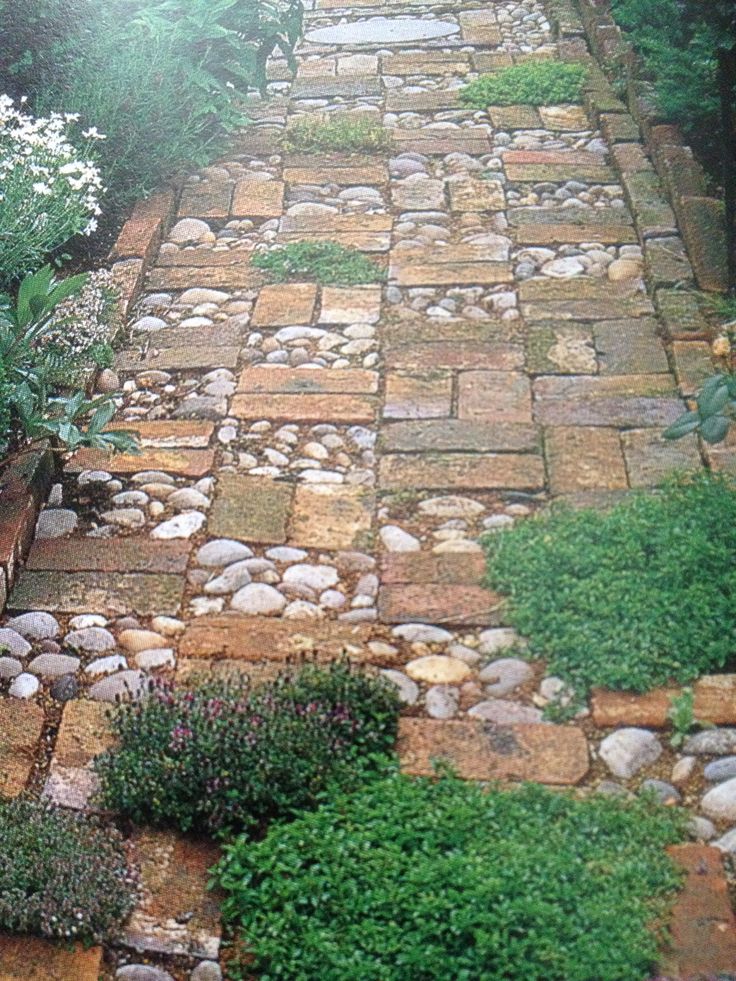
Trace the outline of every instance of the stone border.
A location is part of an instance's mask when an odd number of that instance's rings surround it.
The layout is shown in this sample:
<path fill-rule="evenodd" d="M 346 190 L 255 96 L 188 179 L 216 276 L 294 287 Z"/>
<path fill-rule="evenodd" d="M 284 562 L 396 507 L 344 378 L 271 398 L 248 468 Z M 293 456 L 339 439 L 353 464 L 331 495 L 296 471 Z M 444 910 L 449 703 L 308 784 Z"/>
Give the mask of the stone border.
<path fill-rule="evenodd" d="M 0 503 L 2 507 L 0 518 L 0 614 L 4 611 L 16 577 L 17 570 L 30 547 L 37 518 L 54 478 L 55 465 L 51 451 L 44 444 L 27 447 L 0 463 Z M 176 193 L 172 188 L 138 202 L 123 226 L 109 256 L 113 281 L 119 291 L 122 319 L 126 320 L 138 295 L 167 225 L 174 212 Z"/>
<path fill-rule="evenodd" d="M 601 66 L 623 72 L 626 83 L 626 105 L 618 100 L 619 107 L 611 110 L 619 115 L 628 112 L 628 117 L 617 120 L 618 129 L 605 134 L 616 143 L 641 138 L 634 133 L 637 129 L 677 218 L 693 267 L 696 285 L 703 291 L 724 292 L 727 288 L 727 253 L 724 203 L 708 195 L 707 182 L 704 171 L 676 125 L 663 116 L 657 104 L 654 83 L 645 80 L 641 60 L 610 13 L 610 0 L 551 0 L 560 37 L 563 43 L 586 39 Z"/>

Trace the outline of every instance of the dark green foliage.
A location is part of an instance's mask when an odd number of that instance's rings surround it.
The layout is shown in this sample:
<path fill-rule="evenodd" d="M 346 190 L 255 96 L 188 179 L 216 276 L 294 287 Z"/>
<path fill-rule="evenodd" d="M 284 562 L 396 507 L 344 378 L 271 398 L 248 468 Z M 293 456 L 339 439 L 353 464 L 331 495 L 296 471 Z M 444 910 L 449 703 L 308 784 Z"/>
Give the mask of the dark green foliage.
<path fill-rule="evenodd" d="M 251 261 L 254 266 L 267 272 L 274 282 L 301 281 L 313 281 L 325 285 L 353 285 L 382 282 L 386 277 L 385 271 L 360 252 L 329 241 L 291 243 L 268 251 L 254 253 Z"/>
<path fill-rule="evenodd" d="M 696 398 L 696 409 L 686 411 L 662 433 L 666 439 L 679 439 L 689 434 L 697 432 L 705 442 L 713 444 L 721 442 L 726 438 L 731 427 L 736 411 L 736 374 L 719 372 L 707 378 Z"/>
<path fill-rule="evenodd" d="M 309 116 L 298 117 L 286 130 L 283 140 L 284 149 L 288 151 L 325 152 L 339 151 L 348 152 L 377 152 L 388 148 L 390 144 L 390 133 L 379 124 L 365 119 L 353 119 L 343 116 L 326 120 Z"/>
<path fill-rule="evenodd" d="M 225 921 L 240 930 L 245 948 L 254 955 L 255 964 L 231 965 L 232 976 L 305 981 L 602 981 L 637 981 L 646 977 L 657 956 L 657 939 L 648 929 L 664 909 L 679 880 L 663 847 L 680 839 L 684 822 L 678 813 L 639 799 L 626 804 L 599 796 L 583 801 L 533 785 L 504 792 L 449 778 L 433 781 L 394 776 L 370 784 L 354 796 L 338 799 L 290 824 L 272 827 L 263 841 L 254 843 L 242 837 L 227 847 L 218 871 L 227 895 L 224 906 Z"/>
<path fill-rule="evenodd" d="M 137 894 L 136 877 L 127 866 L 123 840 L 114 829 L 103 827 L 80 815 L 39 802 L 17 799 L 0 802 L 0 848 L 3 858 L 0 864 L 0 929 L 9 932 L 38 934 L 45 937 L 98 942 L 120 926 L 134 906 Z"/>
<path fill-rule="evenodd" d="M 701 474 L 668 485 L 659 495 L 635 494 L 607 513 L 561 509 L 548 516 L 522 522 L 509 531 L 486 537 L 489 585 L 509 595 L 509 621 L 530 640 L 530 655 L 547 659 L 550 673 L 560 676 L 582 695 L 592 686 L 643 692 L 671 681 L 684 683 L 734 662 L 736 627 L 733 611 L 736 600 L 736 496 L 733 483 L 726 478 Z"/>
<path fill-rule="evenodd" d="M 490 74 L 483 75 L 466 85 L 460 92 L 461 102 L 478 109 L 484 109 L 489 106 L 526 104 L 540 106 L 579 102 L 586 73 L 582 65 L 552 61 L 531 61 Z"/>
<path fill-rule="evenodd" d="M 386 681 L 365 676 L 340 663 L 323 669 L 308 665 L 296 676 L 286 674 L 272 684 L 251 691 L 240 682 L 214 682 L 190 691 L 157 684 L 141 703 L 119 708 L 113 723 L 120 745 L 96 760 L 105 806 L 132 817 L 133 821 L 175 826 L 185 830 L 250 829 L 271 818 L 291 815 L 320 801 L 332 785 L 354 785 L 362 774 L 378 769 L 395 741 L 399 703 L 394 689 Z"/>

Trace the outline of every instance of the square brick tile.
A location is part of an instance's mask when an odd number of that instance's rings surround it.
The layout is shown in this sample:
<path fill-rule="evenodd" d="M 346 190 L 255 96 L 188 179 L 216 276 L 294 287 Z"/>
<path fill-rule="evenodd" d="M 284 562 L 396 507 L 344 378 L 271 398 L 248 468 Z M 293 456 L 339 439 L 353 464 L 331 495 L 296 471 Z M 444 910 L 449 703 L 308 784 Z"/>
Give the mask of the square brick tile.
<path fill-rule="evenodd" d="M 417 419 L 449 416 L 452 402 L 452 379 L 448 371 L 431 371 L 427 373 L 415 375 L 397 372 L 391 372 L 386 375 L 383 414 L 384 418 L 393 419 Z"/>
<path fill-rule="evenodd" d="M 485 421 L 495 423 L 532 423 L 531 387 L 528 377 L 519 372 L 505 371 L 468 371 L 460 373 L 458 383 L 459 393 L 458 414 L 461 419 Z"/>
<path fill-rule="evenodd" d="M 207 530 L 210 537 L 233 538 L 246 542 L 282 544 L 286 541 L 286 529 L 292 498 L 292 486 L 266 478 L 232 474 L 221 474 L 218 479 L 215 499 L 209 515 Z"/>
<path fill-rule="evenodd" d="M 380 317 L 381 295 L 381 286 L 365 286 L 363 287 L 324 287 L 322 291 L 321 308 L 318 322 L 322 324 L 348 324 L 359 323 L 372 324 L 377 323 Z"/>
<path fill-rule="evenodd" d="M 0 795 L 13 798 L 23 791 L 32 770 L 36 756 L 40 749 L 40 741 L 44 723 L 44 713 L 42 708 L 35 703 L 9 697 L 0 699 L 0 732 L 3 736 L 0 740 Z"/>
<path fill-rule="evenodd" d="M 289 543 L 298 547 L 332 549 L 365 549 L 369 541 L 375 504 L 375 493 L 361 487 L 319 484 L 301 484 L 296 488 L 293 514 L 290 528 Z"/>
<path fill-rule="evenodd" d="M 380 487 L 384 490 L 499 490 L 503 489 L 538 490 L 544 487 L 544 467 L 540 457 L 529 454 L 455 453 L 430 453 L 421 455 L 411 454 L 387 454 L 380 460 Z"/>
<path fill-rule="evenodd" d="M 550 489 L 553 494 L 571 493 L 586 490 L 610 489 L 625 489 L 628 485 L 625 464 L 618 430 L 599 427 L 551 427 L 545 431 L 545 448 L 549 475 Z"/>
<path fill-rule="evenodd" d="M 311 323 L 317 296 L 317 287 L 310 283 L 290 283 L 264 286 L 259 293 L 252 319 L 253 326 L 264 327 L 298 325 L 307 325 Z"/>
<path fill-rule="evenodd" d="M 231 207 L 231 213 L 234 217 L 243 218 L 269 218 L 280 217 L 283 211 L 284 183 L 276 180 L 264 181 L 246 177 L 237 182 L 234 189 Z"/>
<path fill-rule="evenodd" d="M 674 471 L 688 471 L 700 468 L 702 462 L 696 437 L 691 435 L 676 441 L 663 439 L 660 432 L 655 429 L 633 429 L 621 433 L 624 455 L 629 476 L 629 481 L 632 488 L 642 488 L 661 485 Z"/>

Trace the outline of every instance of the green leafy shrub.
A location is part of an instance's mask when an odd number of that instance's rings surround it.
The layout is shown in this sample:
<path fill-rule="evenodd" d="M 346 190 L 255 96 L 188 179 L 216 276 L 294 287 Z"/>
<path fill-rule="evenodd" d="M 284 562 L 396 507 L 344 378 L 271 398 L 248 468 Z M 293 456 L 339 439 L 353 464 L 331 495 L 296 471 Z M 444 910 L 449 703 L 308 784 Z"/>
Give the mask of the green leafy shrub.
<path fill-rule="evenodd" d="M 292 243 L 266 251 L 256 252 L 251 261 L 254 266 L 268 273 L 269 277 L 276 282 L 299 281 L 313 281 L 325 285 L 355 285 L 382 282 L 386 279 L 386 271 L 357 250 L 344 247 L 338 243 L 327 241 L 305 242 Z"/>
<path fill-rule="evenodd" d="M 479 77 L 461 89 L 460 98 L 463 103 L 474 108 L 483 109 L 495 105 L 513 105 L 526 104 L 540 106 L 579 102 L 586 73 L 584 67 L 578 64 L 553 61 L 531 61 Z"/>
<path fill-rule="evenodd" d="M 323 669 L 308 665 L 296 677 L 286 674 L 274 683 L 251 691 L 236 682 L 214 682 L 190 691 L 157 684 L 140 703 L 119 708 L 113 725 L 120 745 L 96 760 L 101 781 L 104 805 L 131 817 L 134 821 L 176 826 L 184 830 L 250 829 L 273 817 L 291 815 L 318 802 L 333 784 L 353 784 L 362 772 L 379 768 L 379 758 L 394 746 L 399 706 L 395 692 L 385 681 L 360 674 L 343 663 Z"/>
<path fill-rule="evenodd" d="M 359 152 L 376 152 L 386 149 L 390 144 L 390 135 L 386 129 L 373 121 L 342 116 L 330 119 L 322 119 L 303 115 L 290 124 L 283 137 L 283 146 L 286 151 L 329 152 L 336 151 Z"/>
<path fill-rule="evenodd" d="M 287 981 L 445 981 L 448 977 L 470 981 L 627 981 L 645 977 L 656 961 L 657 939 L 648 928 L 664 910 L 679 880 L 663 847 L 681 838 L 684 822 L 678 813 L 638 799 L 628 804 L 602 797 L 579 800 L 532 785 L 509 791 L 490 790 L 451 778 L 419 781 L 396 775 L 326 805 L 288 825 L 274 826 L 258 844 L 242 838 L 227 846 L 217 874 L 227 894 L 224 906 L 225 921 L 240 931 L 243 945 L 255 963 L 230 965 L 233 978 L 258 976 Z"/>
<path fill-rule="evenodd" d="M 736 494 L 733 482 L 724 477 L 701 474 L 668 484 L 658 495 L 634 494 L 606 513 L 560 509 L 485 539 L 488 562 L 487 583 L 509 595 L 508 619 L 529 641 L 530 655 L 547 659 L 550 672 L 563 678 L 581 696 L 592 686 L 643 692 L 668 682 L 688 683 L 702 674 L 734 663 L 736 632 L 733 610 L 736 599 Z"/>
<path fill-rule="evenodd" d="M 17 109 L 8 97 L 0 94 L 0 287 L 11 287 L 24 275 L 39 267 L 50 253 L 80 233 L 91 234 L 96 228 L 102 182 L 97 168 L 89 158 L 90 139 L 82 139 L 76 148 L 70 140 L 70 121 L 57 114 L 46 117 L 34 117 Z"/>
<path fill-rule="evenodd" d="M 123 840 L 115 829 L 103 827 L 80 815 L 31 800 L 16 799 L 11 801 L 0 801 L 0 846 L 4 858 L 0 866 L 0 929 L 11 932 L 36 934 L 50 938 L 99 942 L 126 919 L 137 899 L 137 879 L 133 871 L 128 868 Z"/>

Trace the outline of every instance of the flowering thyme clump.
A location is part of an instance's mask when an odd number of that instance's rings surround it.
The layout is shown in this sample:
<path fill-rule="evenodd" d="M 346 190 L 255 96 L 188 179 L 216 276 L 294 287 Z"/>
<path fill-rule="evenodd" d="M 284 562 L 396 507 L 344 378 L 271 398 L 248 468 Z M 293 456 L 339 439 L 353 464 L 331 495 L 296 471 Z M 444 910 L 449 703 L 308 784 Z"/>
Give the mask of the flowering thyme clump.
<path fill-rule="evenodd" d="M 99 170 L 89 157 L 90 146 L 102 136 L 90 130 L 82 137 L 85 141 L 84 149 L 75 147 L 69 140 L 68 129 L 79 118 L 74 115 L 53 113 L 48 117 L 34 117 L 16 109 L 8 96 L 0 94 L 0 285 L 8 286 L 43 264 L 45 256 L 77 234 L 91 235 L 97 226 L 97 218 L 101 213 L 99 198 L 103 190 Z"/>
<path fill-rule="evenodd" d="M 128 867 L 123 839 L 115 829 L 104 828 L 94 821 L 43 802 L 17 799 L 0 803 L 0 929 L 11 932 L 30 933 L 52 938 L 98 942 L 127 918 L 135 903 L 138 889 L 137 874 Z"/>
<path fill-rule="evenodd" d="M 323 669 L 308 665 L 297 674 L 287 673 L 268 685 L 250 690 L 244 680 L 212 682 L 190 691 L 157 682 L 141 702 L 120 707 L 113 716 L 118 745 L 96 760 L 105 806 L 126 814 L 137 822 L 176 826 L 183 830 L 221 831 L 251 827 L 276 816 L 290 816 L 302 809 L 314 806 L 332 785 L 352 785 L 364 770 L 380 768 L 395 739 L 399 704 L 395 691 L 384 679 L 368 677 L 341 663 Z"/>

